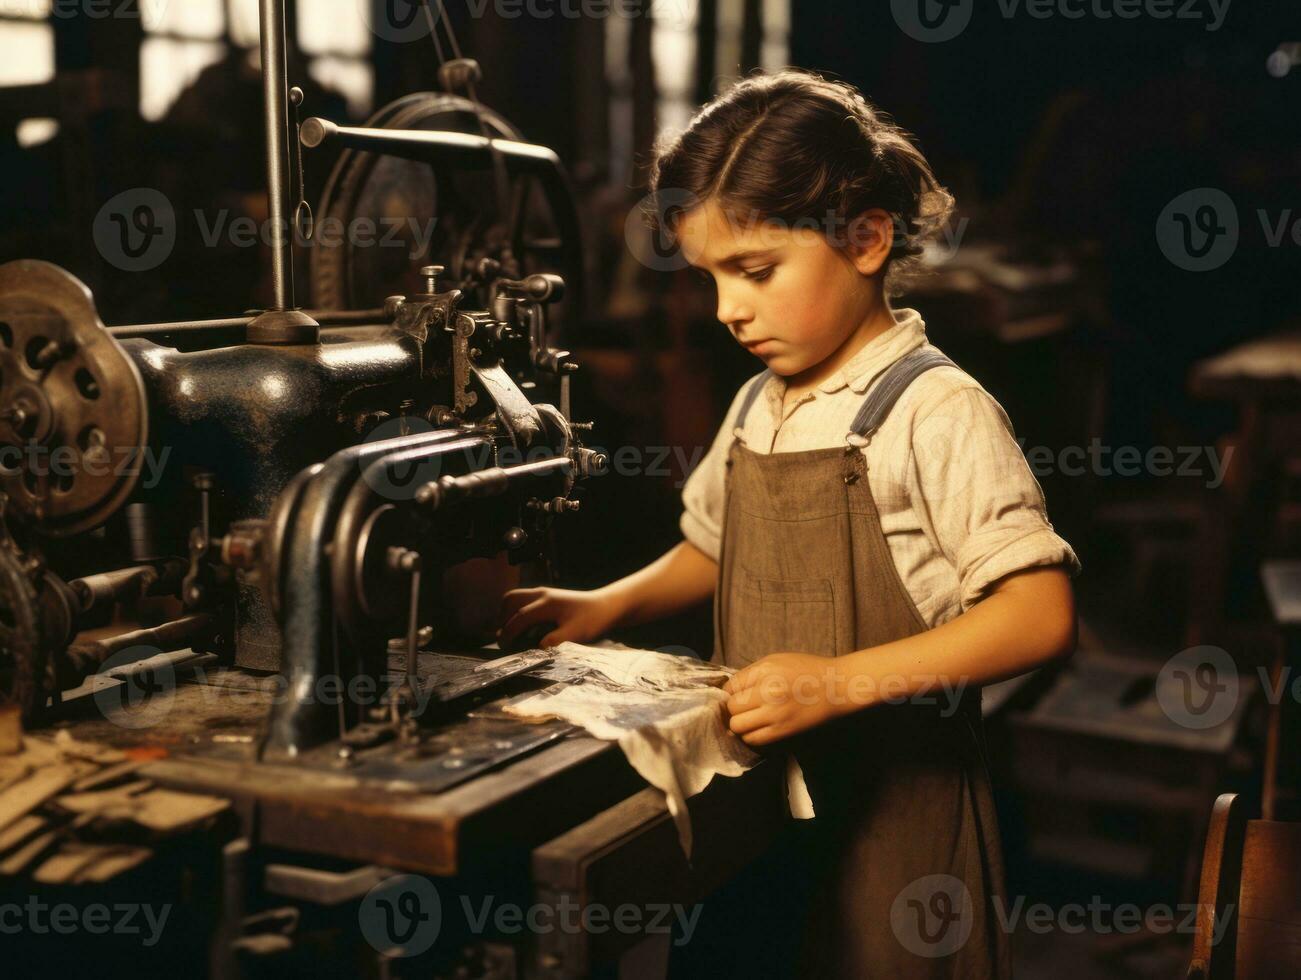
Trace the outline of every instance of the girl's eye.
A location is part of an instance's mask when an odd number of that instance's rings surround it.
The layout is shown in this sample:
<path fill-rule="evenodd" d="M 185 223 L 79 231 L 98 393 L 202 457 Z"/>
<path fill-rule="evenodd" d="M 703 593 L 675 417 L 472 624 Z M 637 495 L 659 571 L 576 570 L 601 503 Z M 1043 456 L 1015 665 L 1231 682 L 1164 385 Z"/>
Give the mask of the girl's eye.
<path fill-rule="evenodd" d="M 743 270 L 742 274 L 746 278 L 753 281 L 762 282 L 770 278 L 773 272 L 773 267 L 756 270 Z"/>

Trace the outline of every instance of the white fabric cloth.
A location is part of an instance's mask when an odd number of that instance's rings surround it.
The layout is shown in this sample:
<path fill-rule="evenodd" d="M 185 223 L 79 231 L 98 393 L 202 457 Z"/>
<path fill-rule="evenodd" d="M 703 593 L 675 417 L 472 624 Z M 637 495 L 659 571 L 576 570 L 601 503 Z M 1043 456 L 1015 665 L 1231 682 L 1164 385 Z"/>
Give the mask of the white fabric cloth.
<path fill-rule="evenodd" d="M 930 628 L 952 619 L 981 599 L 990 585 L 1002 576 L 1030 567 L 1064 564 L 1072 575 L 1081 567 L 1071 546 L 1055 533 L 1047 516 L 1044 496 L 1017 443 L 1010 420 L 995 399 L 961 369 L 942 366 L 923 373 L 902 395 L 879 430 L 864 449 L 870 488 L 879 511 L 881 528 L 903 585 Z M 771 375 L 750 410 L 740 437 L 747 447 L 759 453 L 792 452 L 843 446 L 852 422 L 873 382 L 896 360 L 927 343 L 924 321 L 914 309 L 895 310 L 897 325 L 865 344 L 839 371 L 783 408 L 786 381 Z M 717 561 L 724 500 L 725 462 L 747 383 L 737 392 L 711 447 L 684 485 L 681 527 L 686 539 Z"/>
<path fill-rule="evenodd" d="M 734 670 L 687 657 L 611 644 L 599 647 L 563 642 L 554 648 L 515 655 L 553 661 L 542 673 L 559 683 L 508 702 L 503 709 L 514 716 L 534 719 L 557 717 L 580 726 L 596 738 L 617 742 L 633 767 L 648 783 L 663 791 L 685 855 L 692 857 L 692 832 L 686 799 L 704 790 L 716 775 L 739 776 L 761 760 L 728 726 L 723 685 Z M 807 819 L 814 813 L 798 764 L 790 754 L 785 761 L 788 799 L 793 817 Z M 491 663 L 496 668 L 515 658 L 505 658 Z"/>

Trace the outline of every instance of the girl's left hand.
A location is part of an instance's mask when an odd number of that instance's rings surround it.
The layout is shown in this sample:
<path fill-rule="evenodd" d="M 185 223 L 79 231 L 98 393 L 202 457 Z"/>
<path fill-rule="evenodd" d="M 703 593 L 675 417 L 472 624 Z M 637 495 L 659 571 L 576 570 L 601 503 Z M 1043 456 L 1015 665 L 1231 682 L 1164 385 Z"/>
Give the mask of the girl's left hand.
<path fill-rule="evenodd" d="M 781 740 L 831 720 L 847 710 L 843 679 L 839 676 L 844 666 L 836 667 L 835 659 L 802 653 L 787 652 L 771 654 L 737 672 L 722 688 L 730 695 L 727 705 L 731 718 L 728 726 L 750 746 L 758 746 Z"/>

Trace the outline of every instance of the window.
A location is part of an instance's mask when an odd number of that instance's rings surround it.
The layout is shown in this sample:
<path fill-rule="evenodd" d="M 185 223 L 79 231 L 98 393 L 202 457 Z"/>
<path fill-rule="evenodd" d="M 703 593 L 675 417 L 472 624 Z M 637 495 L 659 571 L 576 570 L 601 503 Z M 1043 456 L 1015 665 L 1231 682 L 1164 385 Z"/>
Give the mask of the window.
<path fill-rule="evenodd" d="M 697 33 L 699 4 L 694 0 L 653 5 L 654 19 L 651 38 L 652 57 L 656 82 L 656 117 L 660 135 L 679 132 L 685 128 L 693 112 L 697 57 Z"/>
<path fill-rule="evenodd" d="M 301 49 L 309 60 L 309 73 L 319 83 L 341 93 L 347 98 L 350 114 L 360 117 L 370 114 L 373 97 L 373 70 L 369 60 L 371 48 L 371 33 L 363 17 L 362 4 L 353 0 L 298 0 L 298 36 Z"/>
<path fill-rule="evenodd" d="M 716 92 L 723 91 L 743 75 L 743 47 L 746 0 L 718 0 L 716 59 L 718 75 Z M 760 31 L 759 66 L 768 71 L 779 69 L 788 65 L 791 0 L 762 0 L 758 5 L 761 20 Z"/>
<path fill-rule="evenodd" d="M 630 171 L 633 149 L 633 80 L 630 62 L 632 35 L 631 18 L 613 15 L 607 18 L 605 28 L 605 71 L 607 83 L 610 144 L 610 174 L 621 182 Z"/>
<path fill-rule="evenodd" d="M 143 28 L 146 35 L 140 50 L 140 112 L 145 119 L 155 121 L 163 118 L 181 93 L 195 81 L 204 68 L 221 60 L 226 53 L 226 17 L 222 0 L 185 0 L 185 3 L 146 4 L 141 6 Z"/>
<path fill-rule="evenodd" d="M 0 87 L 47 83 L 55 77 L 54 35 L 48 20 L 51 10 L 51 0 L 26 0 L 22 3 L 4 5 L 0 14 Z M 27 147 L 38 145 L 52 138 L 58 131 L 57 121 L 43 118 L 22 119 L 17 123 L 15 136 L 20 146 Z"/>
<path fill-rule="evenodd" d="M 180 2 L 141 5 L 146 36 L 140 52 L 142 116 L 150 120 L 162 119 L 183 90 L 195 81 L 204 68 L 221 60 L 233 47 L 257 51 L 260 38 L 259 0 L 184 0 Z M 369 113 L 373 96 L 373 73 L 370 63 L 370 33 L 363 19 L 361 0 L 297 0 L 297 24 L 287 24 L 291 34 L 296 26 L 298 46 L 306 57 L 312 79 L 346 96 L 351 114 L 361 116 Z"/>
<path fill-rule="evenodd" d="M 655 81 L 656 122 L 660 136 L 683 130 L 697 107 L 695 97 L 701 39 L 710 33 L 701 22 L 702 4 L 697 0 L 646 0 L 638 14 L 653 17 L 650 42 Z M 743 44 L 747 9 L 760 18 L 758 64 L 771 71 L 788 63 L 791 0 L 719 0 L 702 8 L 714 14 L 715 94 L 724 90 L 742 74 Z M 606 58 L 605 71 L 609 96 L 610 172 L 617 181 L 630 172 L 634 152 L 647 149 L 633 147 L 634 131 L 633 109 L 635 82 L 632 66 L 633 15 L 612 12 L 605 21 Z M 622 4 L 611 4 L 611 11 L 626 9 Z"/>
<path fill-rule="evenodd" d="M 791 0 L 762 0 L 762 19 L 761 66 L 768 71 L 778 70 L 789 65 Z"/>

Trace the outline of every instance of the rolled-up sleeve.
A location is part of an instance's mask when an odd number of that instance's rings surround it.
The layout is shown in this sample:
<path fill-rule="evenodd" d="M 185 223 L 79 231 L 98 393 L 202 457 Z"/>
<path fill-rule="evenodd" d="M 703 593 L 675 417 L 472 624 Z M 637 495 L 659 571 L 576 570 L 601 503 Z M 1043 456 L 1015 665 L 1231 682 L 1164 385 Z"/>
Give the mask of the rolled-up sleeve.
<path fill-rule="evenodd" d="M 1016 441 L 1011 423 L 1001 406 L 979 386 L 965 386 L 944 396 L 935 407 L 916 421 L 911 435 L 913 456 L 910 479 L 914 507 L 924 512 L 939 548 L 957 571 L 963 610 L 984 598 L 991 584 L 1011 573 L 1033 567 L 1061 565 L 1073 577 L 1082 566 L 1071 546 L 1055 532 L 1048 519 L 1045 498 Z"/>
<path fill-rule="evenodd" d="M 682 492 L 683 511 L 679 524 L 685 539 L 716 562 L 719 558 L 726 474 L 726 463 L 736 418 L 747 383 L 738 391 L 709 449 L 685 481 Z"/>

